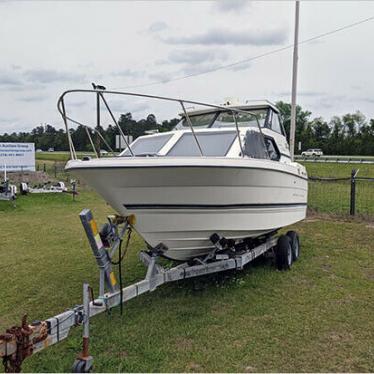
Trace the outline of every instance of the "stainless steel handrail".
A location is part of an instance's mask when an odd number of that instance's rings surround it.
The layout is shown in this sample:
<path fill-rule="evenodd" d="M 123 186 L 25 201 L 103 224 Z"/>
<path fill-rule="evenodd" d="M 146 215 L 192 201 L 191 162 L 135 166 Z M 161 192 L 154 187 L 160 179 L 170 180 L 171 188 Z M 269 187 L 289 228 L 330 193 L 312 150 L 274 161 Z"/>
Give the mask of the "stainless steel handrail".
<path fill-rule="evenodd" d="M 240 133 L 237 120 L 236 113 L 232 112 L 232 114 L 235 124 L 237 135 L 240 147 L 242 157 L 244 157 L 244 150 L 240 136 Z"/>
<path fill-rule="evenodd" d="M 193 128 L 193 126 L 190 117 L 189 117 L 184 105 L 183 101 L 180 101 L 180 103 L 182 107 L 184 114 L 189 125 L 194 138 L 199 150 L 201 156 L 203 156 L 203 152 L 197 137 Z"/>
<path fill-rule="evenodd" d="M 240 113 L 253 115 L 256 120 L 259 131 L 263 138 L 263 143 L 268 155 L 268 151 L 266 147 L 265 140 L 257 115 L 250 111 L 229 107 L 190 100 L 185 99 L 154 95 L 136 93 L 130 92 L 114 91 L 96 88 L 97 89 L 76 89 L 68 90 L 62 93 L 57 102 L 57 108 L 63 119 L 68 136 L 69 146 L 71 157 L 72 159 L 76 159 L 76 153 L 70 132 L 69 133 L 68 121 L 92 129 L 92 128 L 68 116 L 65 109 L 64 99 L 66 95 L 76 93 L 93 93 L 98 94 L 103 101 L 114 123 L 118 129 L 124 141 L 132 156 L 134 157 L 135 155 L 122 130 L 115 118 L 103 94 L 120 95 L 162 100 L 178 103 L 181 105 L 192 133 L 201 155 L 204 156 L 203 152 L 192 124 L 184 105 L 185 103 L 190 104 L 208 107 L 237 114 Z M 239 129 L 236 118 L 234 118 L 240 145 L 243 154 L 243 147 L 241 142 Z M 94 131 L 101 135 L 95 128 Z M 97 153 L 95 149 L 93 150 Z"/>

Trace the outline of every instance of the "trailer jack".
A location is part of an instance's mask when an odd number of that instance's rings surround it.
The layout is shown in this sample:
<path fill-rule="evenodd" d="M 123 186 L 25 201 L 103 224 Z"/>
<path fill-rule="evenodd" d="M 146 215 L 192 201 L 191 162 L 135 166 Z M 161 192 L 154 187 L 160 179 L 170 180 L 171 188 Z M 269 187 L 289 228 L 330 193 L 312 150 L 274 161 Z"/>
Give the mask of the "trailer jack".
<path fill-rule="evenodd" d="M 93 368 L 93 359 L 89 352 L 89 324 L 90 318 L 107 311 L 146 292 L 153 291 L 162 284 L 179 280 L 235 269 L 241 270 L 248 263 L 263 254 L 273 252 L 278 240 L 275 236 L 275 232 L 256 240 L 244 239 L 237 242 L 232 242 L 217 235 L 212 236 L 212 253 L 204 259 L 197 258 L 193 261 L 181 263 L 171 268 L 161 266 L 158 262 L 158 258 L 168 249 L 161 243 L 157 246 L 146 251 L 141 251 L 139 257 L 147 269 L 145 278 L 124 288 L 120 287 L 112 269 L 114 252 L 121 249 L 122 240 L 127 236 L 127 244 L 131 233 L 131 226 L 135 221 L 135 217 L 110 216 L 104 230 L 99 230 L 90 210 L 85 209 L 79 214 L 92 251 L 95 258 L 100 272 L 98 297 L 94 298 L 92 289 L 87 283 L 83 283 L 83 304 L 74 307 L 44 321 L 38 321 L 28 324 L 26 316 L 24 316 L 20 327 L 15 326 L 6 330 L 5 334 L 0 335 L 0 356 L 3 360 L 5 372 L 20 372 L 22 363 L 24 359 L 42 350 L 67 338 L 72 327 L 83 326 L 82 343 L 82 350 L 75 360 L 72 368 L 72 372 L 90 372 Z M 289 246 L 289 240 L 283 241 L 285 245 Z"/>
<path fill-rule="evenodd" d="M 93 357 L 89 353 L 89 320 L 90 314 L 89 316 L 90 308 L 90 287 L 86 282 L 83 286 L 83 306 L 84 310 L 83 321 L 82 351 L 77 357 L 73 364 L 72 369 L 72 373 L 88 373 L 92 371 L 93 367 Z"/>

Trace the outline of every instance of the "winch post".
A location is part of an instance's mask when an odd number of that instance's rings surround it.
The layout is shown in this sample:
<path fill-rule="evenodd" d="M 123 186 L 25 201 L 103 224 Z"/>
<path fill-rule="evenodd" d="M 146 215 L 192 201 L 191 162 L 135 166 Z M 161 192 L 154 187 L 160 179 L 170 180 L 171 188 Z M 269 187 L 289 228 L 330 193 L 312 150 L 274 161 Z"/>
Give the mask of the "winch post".
<path fill-rule="evenodd" d="M 114 273 L 112 270 L 112 267 L 109 255 L 105 248 L 101 239 L 97 224 L 93 217 L 91 210 L 85 208 L 80 214 L 80 218 L 85 231 L 94 256 L 100 271 L 99 296 L 103 296 L 105 291 L 105 285 L 108 289 L 111 293 L 118 291 L 119 287 Z"/>

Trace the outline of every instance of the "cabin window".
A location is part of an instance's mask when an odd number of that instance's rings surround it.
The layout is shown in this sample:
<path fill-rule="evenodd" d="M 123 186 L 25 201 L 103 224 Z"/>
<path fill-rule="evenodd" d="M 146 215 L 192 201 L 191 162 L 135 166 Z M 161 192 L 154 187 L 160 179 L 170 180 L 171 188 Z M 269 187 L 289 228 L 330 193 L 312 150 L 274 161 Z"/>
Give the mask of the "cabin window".
<path fill-rule="evenodd" d="M 218 133 L 195 133 L 198 140 L 202 150 L 204 156 L 225 156 L 228 152 L 236 137 L 236 132 L 222 132 Z M 168 153 L 168 156 L 200 156 L 200 152 L 195 139 L 192 133 L 184 133 L 181 137 Z"/>
<path fill-rule="evenodd" d="M 265 140 L 265 144 L 267 148 L 269 158 L 274 161 L 279 161 L 280 157 L 280 153 L 273 139 L 269 137 L 265 137 L 264 140 Z"/>
<path fill-rule="evenodd" d="M 164 146 L 169 140 L 173 136 L 170 134 L 166 135 L 151 136 L 141 137 L 137 139 L 130 145 L 131 149 L 136 156 L 147 155 L 156 155 Z M 128 148 L 121 153 L 121 156 L 127 156 L 131 155 L 131 154 Z"/>
<path fill-rule="evenodd" d="M 281 134 L 282 134 L 282 131 L 280 123 L 278 114 L 274 112 L 272 116 L 272 122 L 271 126 L 272 130 L 273 130 Z"/>
<path fill-rule="evenodd" d="M 264 126 L 267 110 L 255 110 L 248 114 L 246 113 L 240 112 L 236 114 L 237 122 L 239 127 L 253 127 L 258 128 L 258 124 L 262 127 Z M 218 116 L 214 123 L 213 123 L 212 127 L 222 128 L 223 127 L 234 127 L 235 123 L 232 112 L 221 112 Z"/>
<path fill-rule="evenodd" d="M 245 155 L 252 158 L 262 159 L 266 159 L 268 158 L 267 151 L 265 147 L 263 135 L 259 132 L 258 131 L 248 130 L 246 133 L 244 140 L 243 149 Z"/>
<path fill-rule="evenodd" d="M 266 121 L 265 127 L 270 129 L 274 131 L 283 135 L 284 135 L 280 121 L 278 113 L 270 109 L 269 110 L 268 115 Z"/>
<path fill-rule="evenodd" d="M 217 115 L 217 114 L 218 113 L 214 112 L 212 113 L 208 113 L 197 115 L 190 115 L 189 118 L 193 127 L 210 127 L 211 124 Z M 182 121 L 182 127 L 189 127 L 189 123 L 184 117 Z M 180 124 L 179 123 L 176 127 L 181 128 Z"/>

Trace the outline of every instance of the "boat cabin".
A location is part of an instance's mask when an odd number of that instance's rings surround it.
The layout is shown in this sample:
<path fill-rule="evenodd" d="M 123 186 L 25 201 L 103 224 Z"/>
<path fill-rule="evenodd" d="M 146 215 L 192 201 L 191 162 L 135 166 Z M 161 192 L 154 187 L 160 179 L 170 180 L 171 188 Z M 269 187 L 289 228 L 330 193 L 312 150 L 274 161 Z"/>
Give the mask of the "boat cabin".
<path fill-rule="evenodd" d="M 281 122 L 278 109 L 272 103 L 265 101 L 258 101 L 242 105 L 226 106 L 227 110 L 213 108 L 201 110 L 190 110 L 187 115 L 182 114 L 181 119 L 173 131 L 138 137 L 130 146 L 135 156 L 196 157 L 202 156 L 215 157 L 227 157 L 232 158 L 245 157 L 290 162 L 290 154 L 285 132 Z M 131 152 L 127 149 L 122 152 L 120 156 L 130 156 Z M 234 115 L 230 108 L 238 110 Z M 240 133 L 240 141 L 237 137 Z"/>

